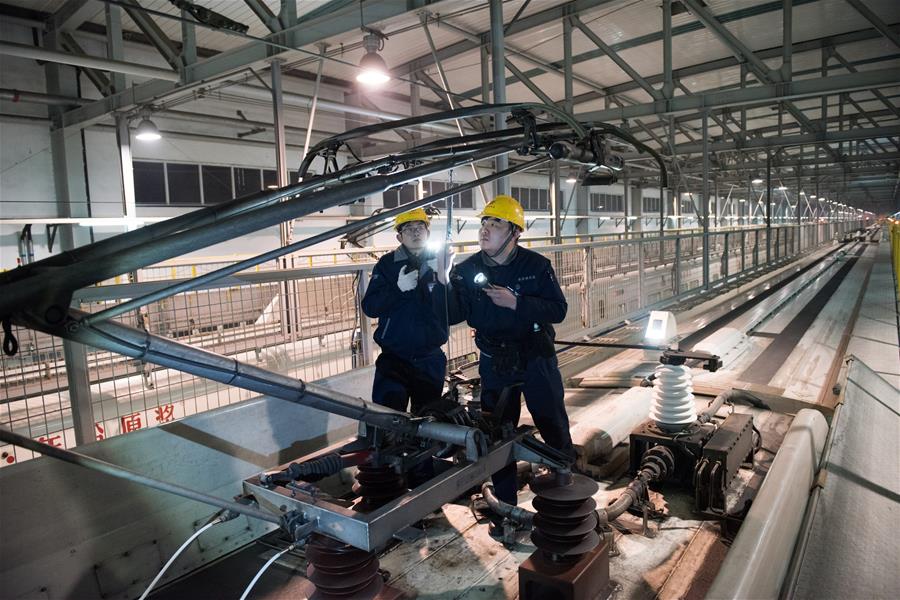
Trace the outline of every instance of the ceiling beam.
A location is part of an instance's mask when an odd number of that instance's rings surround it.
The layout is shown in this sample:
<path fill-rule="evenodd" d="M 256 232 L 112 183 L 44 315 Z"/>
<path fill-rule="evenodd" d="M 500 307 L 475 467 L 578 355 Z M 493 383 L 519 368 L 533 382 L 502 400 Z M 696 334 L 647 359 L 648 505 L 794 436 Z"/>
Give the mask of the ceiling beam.
<path fill-rule="evenodd" d="M 216 55 L 184 69 L 181 83 L 160 81 L 148 82 L 63 114 L 62 127 L 84 127 L 102 120 L 111 112 L 131 109 L 136 106 L 160 100 L 177 93 L 184 92 L 243 70 L 265 66 L 273 57 L 283 54 L 287 49 L 255 42 Z M 352 3 L 334 9 L 326 14 L 303 15 L 294 26 L 281 32 L 291 35 L 294 47 L 302 47 L 353 31 L 358 28 L 358 4 Z M 375 23 L 401 15 L 424 4 L 426 0 L 409 0 L 405 2 L 368 2 L 366 8 L 368 22 Z"/>
<path fill-rule="evenodd" d="M 735 141 L 722 141 L 710 143 L 709 148 L 710 152 L 718 152 L 732 150 L 772 149 L 785 147 L 819 143 L 840 143 L 859 139 L 884 138 L 900 135 L 900 124 L 877 128 L 860 128 L 844 131 L 819 132 L 798 134 L 793 136 L 773 136 L 762 138 L 751 138 L 745 142 Z M 677 155 L 703 152 L 703 143 L 684 143 L 673 146 Z M 622 156 L 627 159 L 646 158 L 645 154 L 629 153 Z"/>
<path fill-rule="evenodd" d="M 64 4 L 51 15 L 47 21 L 47 30 L 68 31 L 74 31 L 83 23 L 92 18 L 103 10 L 103 5 L 92 0 L 67 0 Z"/>
<path fill-rule="evenodd" d="M 780 70 L 770 70 L 766 64 L 755 56 L 711 11 L 707 10 L 706 5 L 700 0 L 681 0 L 691 11 L 709 29 L 734 53 L 739 62 L 746 63 L 747 67 L 761 84 L 773 84 L 785 80 Z M 811 121 L 790 101 L 786 101 L 783 105 L 794 118 L 799 123 L 809 132 L 813 132 L 817 129 Z M 825 148 L 836 160 L 840 157 L 833 149 Z"/>
<path fill-rule="evenodd" d="M 579 30 L 607 56 L 627 75 L 647 93 L 652 98 L 657 100 L 662 98 L 662 94 L 648 83 L 638 72 L 619 56 L 617 52 L 614 50 L 576 16 L 571 16 L 570 20 Z"/>
<path fill-rule="evenodd" d="M 890 152 L 873 155 L 859 155 L 846 157 L 843 162 L 849 163 L 876 162 L 880 161 L 895 163 L 900 160 L 900 152 Z M 786 168 L 806 167 L 811 165 L 824 164 L 831 165 L 835 163 L 831 158 L 820 157 L 818 158 L 805 158 L 798 160 L 783 161 L 771 164 L 773 169 Z M 767 168 L 765 161 L 758 161 L 736 164 L 719 164 L 716 168 L 716 172 L 733 171 L 742 171 L 746 170 L 755 171 Z M 702 172 L 702 168 L 698 165 L 682 167 L 681 172 L 694 174 Z M 811 171 L 803 175 L 811 176 L 815 174 Z M 851 173 L 858 172 L 852 169 Z"/>
<path fill-rule="evenodd" d="M 884 36 L 900 49 L 900 37 L 888 26 L 871 10 L 860 0 L 846 0 L 852 6 Z"/>
<path fill-rule="evenodd" d="M 281 30 L 281 24 L 277 16 L 260 0 L 244 0 L 245 4 L 250 8 L 261 22 L 268 28 L 270 32 L 276 32 Z"/>
<path fill-rule="evenodd" d="M 838 45 L 879 38 L 880 34 L 871 28 L 858 31 L 792 44 L 792 54 L 819 49 L 824 45 Z M 779 0 L 718 15 L 719 21 L 723 23 L 737 22 L 745 18 L 781 11 L 783 2 Z M 603 91 L 592 91 L 576 96 L 576 104 L 598 99 L 610 94 L 618 94 L 639 88 L 638 84 L 630 80 L 610 87 Z M 733 56 L 672 71 L 677 78 L 699 73 L 693 71 L 698 67 L 704 68 L 703 72 L 740 65 Z M 617 52 L 662 41 L 664 34 L 660 31 L 610 45 Z M 695 21 L 673 28 L 672 35 L 677 36 L 700 30 L 704 27 L 700 22 Z M 601 50 L 595 50 L 571 57 L 574 65 L 604 56 Z M 782 56 L 782 45 L 755 52 L 758 58 L 762 59 Z M 645 78 L 651 84 L 664 83 L 663 73 Z M 480 89 L 476 88 L 460 93 L 464 96 L 472 98 L 479 95 Z M 564 60 L 549 63 L 550 68 L 564 69 Z M 794 6 L 817 2 L 819 0 L 794 0 Z M 531 71 L 525 73 L 532 77 L 540 73 Z M 894 31 L 900 30 L 900 25 L 891 25 Z M 449 50 L 453 45 L 441 50 Z M 489 32 L 482 32 L 482 37 Z M 508 80 L 508 84 L 516 82 Z"/>
<path fill-rule="evenodd" d="M 898 85 L 896 69 L 883 69 L 849 74 L 833 76 L 826 79 L 811 79 L 755 86 L 739 89 L 698 93 L 693 96 L 680 96 L 675 98 L 613 109 L 586 112 L 576 115 L 581 121 L 611 121 L 646 116 L 737 106 L 766 105 L 789 100 Z"/>
<path fill-rule="evenodd" d="M 508 37 L 541 26 L 556 22 L 569 15 L 573 15 L 602 6 L 613 3 L 617 0 L 576 0 L 558 5 L 519 19 L 509 24 L 504 37 Z M 438 49 L 436 53 L 438 60 L 443 61 L 476 49 L 489 42 L 490 31 L 486 30 L 473 35 L 477 36 L 478 41 L 469 38 Z M 430 52 L 395 67 L 391 71 L 400 76 L 408 76 L 417 71 L 421 71 L 434 64 L 434 57 Z M 470 97 L 481 95 L 480 86 Z M 483 8 L 487 8 L 486 2 Z M 533 72 L 528 75 L 533 76 Z M 515 83 L 514 79 L 510 82 Z"/>
<path fill-rule="evenodd" d="M 146 13 L 136 0 L 120 0 L 122 7 L 135 24 L 164 58 L 176 71 L 183 67 L 179 57 L 179 52 L 176 46 L 164 33 L 148 13 Z"/>

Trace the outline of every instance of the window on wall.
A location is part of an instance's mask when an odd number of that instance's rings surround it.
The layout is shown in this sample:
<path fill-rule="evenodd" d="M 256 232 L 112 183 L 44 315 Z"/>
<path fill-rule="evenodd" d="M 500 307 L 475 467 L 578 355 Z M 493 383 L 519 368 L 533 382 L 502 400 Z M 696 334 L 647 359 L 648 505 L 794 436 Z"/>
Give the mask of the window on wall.
<path fill-rule="evenodd" d="M 235 197 L 240 197 L 258 192 L 262 189 L 260 169 L 237 167 L 233 169 L 234 173 L 234 177 Z"/>
<path fill-rule="evenodd" d="M 201 204 L 200 171 L 199 165 L 193 164 L 166 163 L 166 168 L 169 199 L 169 205 L 196 205 Z"/>
<path fill-rule="evenodd" d="M 470 209 L 474 208 L 474 198 L 473 191 L 470 189 L 451 196 L 453 208 L 462 209 Z M 448 187 L 452 189 L 453 185 L 442 181 L 426 180 L 423 182 L 425 195 L 428 196 L 440 193 L 448 189 Z M 443 202 L 437 206 L 443 206 Z"/>
<path fill-rule="evenodd" d="M 624 196 L 622 195 L 603 193 L 590 193 L 590 204 L 591 210 L 597 212 L 624 213 Z"/>
<path fill-rule="evenodd" d="M 133 163 L 136 203 L 142 205 L 167 205 L 190 206 L 212 205 L 258 192 L 266 185 L 276 185 L 275 171 L 270 169 L 177 163 L 135 160 Z"/>
<path fill-rule="evenodd" d="M 519 201 L 525 211 L 549 211 L 550 206 L 549 197 L 549 191 L 545 189 L 517 187 L 511 187 L 511 195 Z"/>
<path fill-rule="evenodd" d="M 165 177 L 165 164 L 161 162 L 133 161 L 133 168 L 136 203 L 140 205 L 167 205 L 167 199 Z"/>
<path fill-rule="evenodd" d="M 413 184 L 408 184 L 397 188 L 388 190 L 383 193 L 383 204 L 384 208 L 395 208 L 416 200 L 416 190 L 417 186 Z"/>
<path fill-rule="evenodd" d="M 231 168 L 219 166 L 202 165 L 201 169 L 203 190 L 203 200 L 204 204 L 216 204 L 230 200 L 234 197 L 232 188 L 231 173 Z"/>
<path fill-rule="evenodd" d="M 277 174 L 276 170 L 269 170 L 267 169 L 262 171 L 262 179 L 263 189 L 273 189 L 278 187 Z"/>
<path fill-rule="evenodd" d="M 646 196 L 642 198 L 642 213 L 658 213 L 660 210 L 660 199 L 655 197 L 648 197 Z"/>

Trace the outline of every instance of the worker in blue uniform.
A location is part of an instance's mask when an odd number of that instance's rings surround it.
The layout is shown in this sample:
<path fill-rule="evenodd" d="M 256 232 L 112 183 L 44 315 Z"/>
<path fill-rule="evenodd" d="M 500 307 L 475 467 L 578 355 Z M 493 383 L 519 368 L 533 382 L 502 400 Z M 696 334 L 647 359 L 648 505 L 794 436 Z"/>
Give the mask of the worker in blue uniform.
<path fill-rule="evenodd" d="M 567 311 L 567 304 L 550 262 L 546 257 L 518 245 L 518 239 L 525 227 L 524 212 L 519 202 L 509 195 L 499 195 L 486 205 L 482 213 L 479 235 L 480 251 L 450 270 L 453 254 L 448 250 L 440 253 L 437 267 L 439 285 L 446 285 L 446 307 L 451 325 L 466 320 L 475 331 L 475 342 L 480 352 L 479 371 L 482 386 L 481 401 L 483 410 L 502 413 L 492 415 L 496 422 L 517 424 L 521 405 L 520 394 L 524 394 L 527 407 L 544 441 L 573 459 L 574 453 L 564 401 L 564 390 L 555 352 L 553 323 L 562 323 Z M 515 462 L 494 474 L 493 479 L 496 495 L 500 500 L 515 505 L 517 495 Z M 492 534 L 497 532 L 498 519 L 493 521 Z M 511 389 L 501 401 L 501 391 Z"/>
<path fill-rule="evenodd" d="M 441 305 L 445 296 L 442 292 L 435 300 L 435 259 L 428 260 L 425 256 L 426 246 L 430 232 L 430 220 L 424 209 L 420 208 L 396 216 L 394 227 L 400 247 L 378 259 L 362 302 L 362 310 L 368 317 L 379 319 L 373 340 L 382 348 L 376 364 L 372 394 L 372 402 L 405 412 L 410 402 L 413 414 L 431 403 L 440 399 L 446 371 L 446 357 L 441 348 L 448 338 L 447 318 L 434 311 L 434 304 Z"/>

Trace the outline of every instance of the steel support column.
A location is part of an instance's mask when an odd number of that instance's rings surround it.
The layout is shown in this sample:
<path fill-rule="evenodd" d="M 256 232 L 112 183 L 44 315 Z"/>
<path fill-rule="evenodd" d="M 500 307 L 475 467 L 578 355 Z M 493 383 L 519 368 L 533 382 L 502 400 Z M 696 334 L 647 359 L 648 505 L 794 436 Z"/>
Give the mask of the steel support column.
<path fill-rule="evenodd" d="M 771 236 L 772 230 L 771 226 L 772 218 L 771 182 L 772 168 L 771 151 L 767 151 L 766 166 L 766 183 L 764 215 L 766 228 L 766 262 L 768 266 L 771 259 Z"/>
<path fill-rule="evenodd" d="M 67 218 L 89 216 L 86 182 L 84 177 L 85 169 L 84 154 L 80 145 L 76 148 L 76 140 L 80 141 L 82 136 L 67 136 L 66 131 L 58 126 L 64 114 L 62 107 L 50 106 L 48 110 L 52 123 L 50 134 L 50 146 L 57 211 L 57 216 Z M 73 68 L 48 61 L 44 66 L 48 93 L 63 96 L 78 96 L 77 73 Z M 73 225 L 58 225 L 58 249 L 64 251 L 89 242 L 88 236 L 76 231 Z M 52 51 L 58 49 L 60 32 L 48 32 L 44 40 Z"/>
<path fill-rule="evenodd" d="M 90 388 L 89 372 L 87 360 L 87 353 L 84 345 L 67 339 L 61 340 L 65 364 L 69 403 L 72 414 L 72 426 L 74 430 L 75 442 L 79 446 L 96 440 Z"/>
<path fill-rule="evenodd" d="M 321 53 L 321 57 L 318 62 L 313 99 L 307 126 L 302 156 L 305 157 L 310 147 L 311 137 L 315 121 L 316 112 L 319 96 L 322 73 L 327 46 L 324 42 L 320 47 Z M 419 88 L 416 84 L 411 84 L 411 90 L 410 99 L 412 107 L 412 115 L 415 116 L 419 107 L 418 96 Z M 411 136 L 416 137 L 415 131 Z"/>
<path fill-rule="evenodd" d="M 121 7 L 110 4 L 105 4 L 105 19 L 107 39 L 107 58 L 116 61 L 124 61 L 124 55 L 121 16 Z M 121 92 L 126 89 L 126 82 L 124 73 L 112 72 L 110 74 L 111 89 L 112 93 L 116 93 Z"/>
<path fill-rule="evenodd" d="M 503 6 L 502 0 L 490 0 L 491 46 L 493 97 L 494 104 L 506 104 L 506 80 L 505 76 Z M 503 178 L 496 181 L 495 188 L 497 194 L 508 194 L 510 189 L 508 178 Z M 499 172 L 508 169 L 508 158 L 505 154 L 495 159 L 495 170 Z M 494 117 L 495 131 L 501 131 L 507 129 L 503 113 L 496 113 Z"/>
<path fill-rule="evenodd" d="M 572 38 L 572 24 L 570 19 L 566 17 L 563 20 L 563 40 L 564 62 L 564 87 L 565 109 L 569 114 L 573 114 L 574 110 L 573 97 L 574 97 L 573 86 Z"/>
<path fill-rule="evenodd" d="M 184 71 L 197 62 L 197 51 L 195 25 L 190 14 L 187 10 L 182 9 L 181 14 L 182 20 L 181 25 L 182 43 L 181 47 L 180 58 L 182 65 L 181 70 Z"/>
<path fill-rule="evenodd" d="M 486 44 L 480 47 L 481 86 L 481 99 L 482 103 L 487 104 L 491 102 L 490 93 L 491 89 L 490 74 L 490 54 Z M 490 120 L 488 116 L 482 117 L 483 129 L 487 131 L 490 124 Z"/>
<path fill-rule="evenodd" d="M 120 171 L 122 186 L 123 213 L 127 220 L 131 222 L 126 225 L 127 230 L 131 231 L 137 228 L 136 223 L 137 216 L 132 155 L 130 144 L 130 131 L 126 115 L 120 113 L 115 116 L 117 140 L 119 149 Z"/>
<path fill-rule="evenodd" d="M 792 0 L 783 0 L 782 16 L 783 26 L 782 63 L 780 70 L 781 81 L 791 81 L 793 72 L 792 69 L 792 53 L 793 49 L 792 40 L 792 8 L 793 4 Z"/>
<path fill-rule="evenodd" d="M 549 166 L 549 193 L 551 216 L 551 235 L 554 239 L 554 243 L 561 244 L 561 217 L 560 176 L 560 168 L 558 160 L 552 160 Z"/>
<path fill-rule="evenodd" d="M 284 112 L 282 92 L 282 66 L 283 60 L 275 58 L 271 62 L 271 79 L 275 144 L 275 156 L 277 184 L 279 188 L 288 186 L 288 177 L 285 142 L 285 133 Z M 296 296 L 295 280 L 283 281 L 280 286 L 281 302 L 280 301 L 282 334 L 287 339 L 295 340 L 298 332 L 294 325 L 299 323 L 297 307 L 295 306 Z M 294 220 L 290 219 L 279 224 L 280 246 L 286 246 L 292 244 Z M 290 269 L 292 265 L 290 256 L 283 256 L 275 262 L 281 269 Z"/>
<path fill-rule="evenodd" d="M 365 296 L 370 280 L 371 273 L 368 270 L 362 269 L 357 278 L 357 286 L 355 302 L 360 327 L 359 354 L 360 359 L 359 364 L 352 365 L 356 368 L 366 365 L 372 364 L 375 353 L 375 343 L 373 337 L 374 332 L 372 326 L 372 320 L 362 311 L 362 300 Z"/>
<path fill-rule="evenodd" d="M 663 55 L 664 71 L 663 76 L 664 80 L 662 90 L 663 97 L 669 99 L 673 98 L 674 88 L 672 70 L 672 21 L 671 4 L 672 0 L 663 0 Z"/>
<path fill-rule="evenodd" d="M 288 177 L 285 144 L 285 132 L 284 112 L 282 92 L 282 59 L 272 59 L 271 64 L 271 78 L 273 110 L 273 117 L 275 140 L 275 158 L 277 183 L 280 188 L 288 185 Z M 292 233 L 282 230 L 282 246 L 290 243 Z"/>
<path fill-rule="evenodd" d="M 705 110 L 702 121 L 702 137 L 704 146 L 703 157 L 703 174 L 702 178 L 703 194 L 703 200 L 701 203 L 701 213 L 700 217 L 702 226 L 703 244 L 702 268 L 703 278 L 703 289 L 707 291 L 710 287 L 710 251 L 709 212 L 710 196 L 709 175 L 710 177 L 708 122 L 709 118 L 708 111 Z"/>

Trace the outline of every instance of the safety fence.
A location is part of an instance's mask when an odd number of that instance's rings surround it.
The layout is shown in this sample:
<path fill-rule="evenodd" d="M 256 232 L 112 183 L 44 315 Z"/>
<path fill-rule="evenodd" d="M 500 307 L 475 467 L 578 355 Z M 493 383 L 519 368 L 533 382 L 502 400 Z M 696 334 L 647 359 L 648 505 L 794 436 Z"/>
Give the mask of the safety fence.
<path fill-rule="evenodd" d="M 161 300 L 117 318 L 122 323 L 296 378 L 313 381 L 372 363 L 378 351 L 371 337 L 376 322 L 362 315 L 359 302 L 376 259 L 390 248 L 306 254 L 287 258 L 278 269 L 254 269 L 213 284 Z M 0 357 L 0 425 L 46 443 L 67 447 L 143 429 L 254 397 L 254 393 L 112 353 L 82 346 L 22 327 L 13 327 L 21 349 L 15 357 Z M 699 233 L 541 245 L 532 248 L 550 259 L 569 305 L 567 317 L 555 328 L 562 339 L 619 322 L 628 315 L 797 257 L 860 226 L 856 221 L 713 232 L 706 239 Z M 138 272 L 139 282 L 93 286 L 76 292 L 74 307 L 95 313 L 130 298 L 158 290 L 186 276 L 194 276 L 224 266 L 224 261 L 198 264 L 166 264 Z M 446 350 L 452 368 L 477 360 L 472 332 L 464 323 L 453 327 Z M 2 466 L 29 459 L 31 452 L 9 446 L 1 446 Z M 704 255 L 708 256 L 708 277 L 704 277 Z"/>

